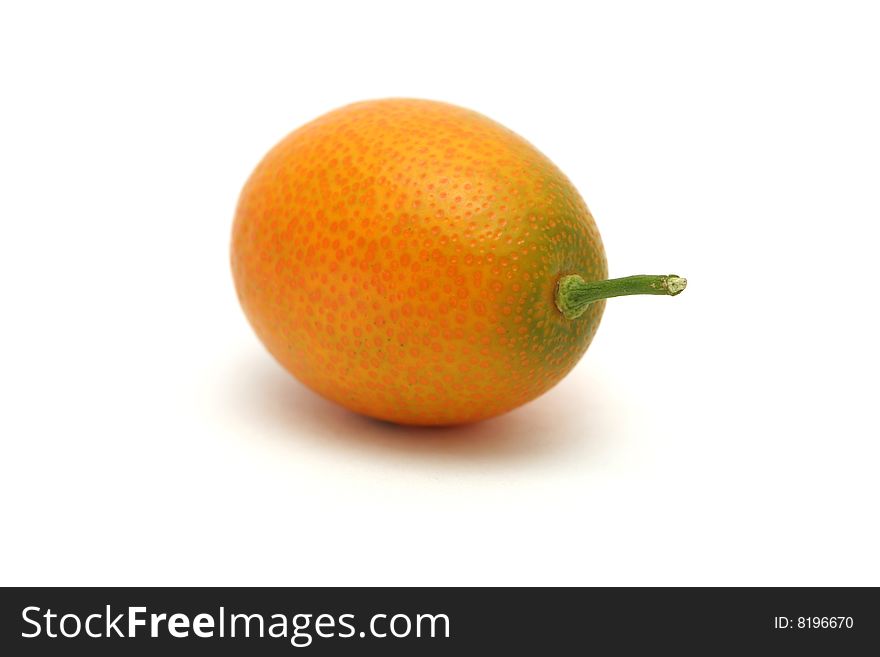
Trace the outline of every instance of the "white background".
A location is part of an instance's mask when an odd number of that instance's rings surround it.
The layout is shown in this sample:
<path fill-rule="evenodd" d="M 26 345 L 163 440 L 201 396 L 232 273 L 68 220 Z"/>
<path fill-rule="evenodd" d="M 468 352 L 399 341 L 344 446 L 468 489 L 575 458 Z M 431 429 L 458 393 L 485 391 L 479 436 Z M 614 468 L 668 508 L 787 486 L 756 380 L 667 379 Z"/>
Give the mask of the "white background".
<path fill-rule="evenodd" d="M 0 315 L 2 584 L 231 584 L 880 585 L 877 270 L 880 211 L 880 22 L 872 3 L 493 3 L 445 1 L 436 3 L 8 3 L 0 11 Z M 343 103 L 384 96 L 428 97 L 473 107 L 521 133 L 557 163 L 583 193 L 603 233 L 612 276 L 676 271 L 691 281 L 682 297 L 615 299 L 588 354 L 572 374 L 549 394 L 506 417 L 461 429 L 415 430 L 366 421 L 314 396 L 278 368 L 254 337 L 236 301 L 227 263 L 231 221 L 240 187 L 262 154 L 291 129 Z"/>

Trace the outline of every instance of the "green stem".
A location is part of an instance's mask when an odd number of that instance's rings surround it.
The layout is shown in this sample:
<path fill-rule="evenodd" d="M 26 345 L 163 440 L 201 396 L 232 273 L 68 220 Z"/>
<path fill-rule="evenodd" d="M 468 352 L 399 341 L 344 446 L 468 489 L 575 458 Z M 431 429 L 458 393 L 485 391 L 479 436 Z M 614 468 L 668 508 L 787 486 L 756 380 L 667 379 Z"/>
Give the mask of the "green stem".
<path fill-rule="evenodd" d="M 577 274 L 561 276 L 557 283 L 555 301 L 558 309 L 568 319 L 575 319 L 585 312 L 590 304 L 598 300 L 621 296 L 645 294 L 674 296 L 679 294 L 686 288 L 687 280 L 676 275 L 638 275 L 600 281 L 586 281 Z"/>

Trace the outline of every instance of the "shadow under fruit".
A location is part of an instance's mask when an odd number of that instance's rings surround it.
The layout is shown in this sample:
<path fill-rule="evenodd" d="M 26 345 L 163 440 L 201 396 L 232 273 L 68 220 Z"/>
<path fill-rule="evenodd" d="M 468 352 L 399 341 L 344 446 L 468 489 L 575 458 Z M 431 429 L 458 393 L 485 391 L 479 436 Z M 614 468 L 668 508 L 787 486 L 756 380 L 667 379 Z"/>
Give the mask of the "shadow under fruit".
<path fill-rule="evenodd" d="M 676 276 L 636 276 L 608 281 L 604 248 L 591 213 L 572 184 L 557 167 L 521 137 L 476 112 L 439 102 L 409 99 L 388 99 L 352 104 L 324 115 L 288 135 L 261 160 L 242 191 L 233 226 L 231 259 L 238 297 L 253 328 L 272 355 L 292 374 L 318 393 L 358 413 L 403 424 L 434 425 L 466 423 L 498 415 L 530 401 L 559 382 L 583 356 L 597 329 L 608 297 L 630 294 L 679 294 L 687 282 Z"/>

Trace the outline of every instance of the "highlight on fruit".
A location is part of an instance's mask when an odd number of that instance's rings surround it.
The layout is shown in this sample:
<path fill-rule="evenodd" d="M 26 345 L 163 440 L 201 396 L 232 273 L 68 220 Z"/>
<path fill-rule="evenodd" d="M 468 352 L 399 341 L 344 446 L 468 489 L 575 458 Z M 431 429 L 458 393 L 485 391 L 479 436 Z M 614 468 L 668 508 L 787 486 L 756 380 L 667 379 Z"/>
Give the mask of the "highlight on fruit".
<path fill-rule="evenodd" d="M 609 279 L 604 248 L 593 216 L 574 186 L 556 166 L 523 138 L 479 113 L 445 103 L 413 99 L 386 99 L 356 103 L 328 113 L 285 136 L 259 163 L 242 190 L 232 227 L 231 264 L 238 299 L 257 336 L 280 364 L 313 391 L 353 411 L 382 420 L 411 425 L 446 425 L 473 422 L 504 413 L 536 398 L 559 382 L 582 357 L 596 333 L 608 298 L 630 295 L 679 295 L 688 282 L 677 274 L 639 275 Z"/>

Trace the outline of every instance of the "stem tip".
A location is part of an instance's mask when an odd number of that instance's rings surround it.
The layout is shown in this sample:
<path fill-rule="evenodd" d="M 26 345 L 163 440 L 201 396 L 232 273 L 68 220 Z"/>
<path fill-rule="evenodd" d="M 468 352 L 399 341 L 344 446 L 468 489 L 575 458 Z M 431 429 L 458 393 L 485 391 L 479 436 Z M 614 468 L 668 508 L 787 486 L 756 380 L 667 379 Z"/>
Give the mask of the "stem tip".
<path fill-rule="evenodd" d="M 665 278 L 665 286 L 670 296 L 674 296 L 680 294 L 687 286 L 687 279 L 674 275 L 670 275 Z"/>

